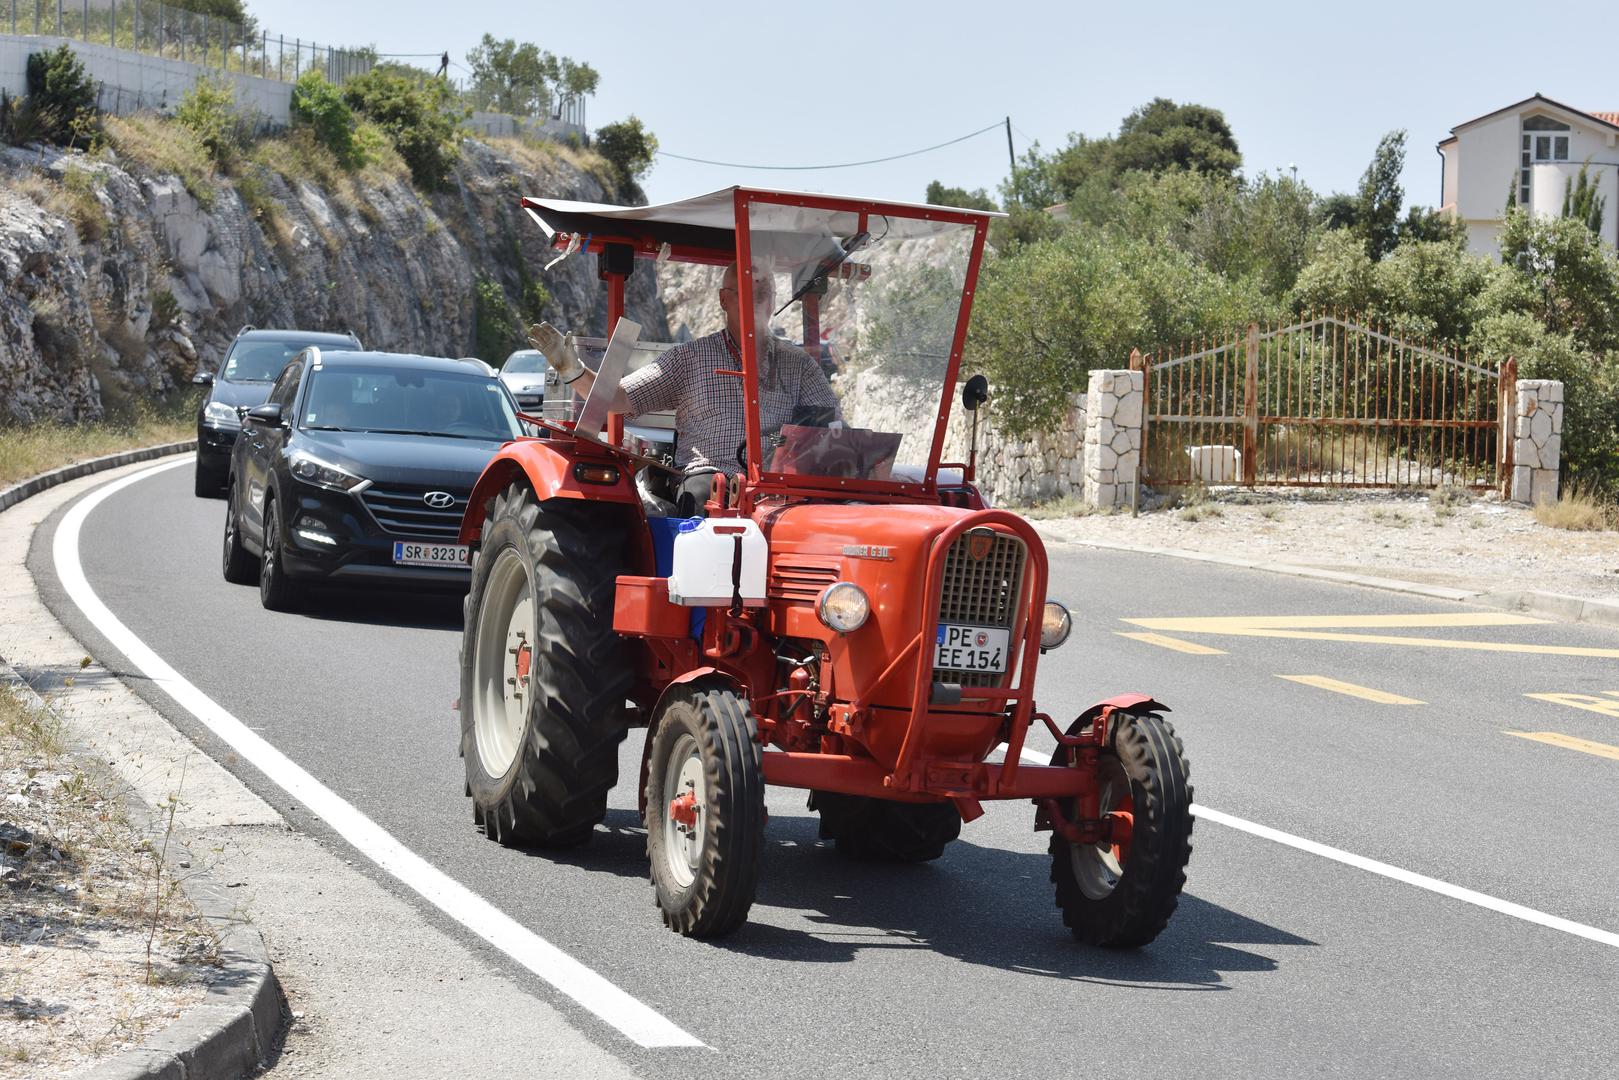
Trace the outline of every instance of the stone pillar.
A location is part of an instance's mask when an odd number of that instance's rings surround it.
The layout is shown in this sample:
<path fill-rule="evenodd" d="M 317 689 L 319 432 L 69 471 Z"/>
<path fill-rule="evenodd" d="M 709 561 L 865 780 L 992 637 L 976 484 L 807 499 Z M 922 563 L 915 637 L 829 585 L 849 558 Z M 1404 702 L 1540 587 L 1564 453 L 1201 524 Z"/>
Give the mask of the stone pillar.
<path fill-rule="evenodd" d="M 1516 384 L 1516 408 L 1513 451 L 1514 468 L 1511 486 L 1511 501 L 1529 504 L 1557 500 L 1559 496 L 1560 447 L 1563 423 L 1563 383 L 1559 381 L 1519 379 Z"/>
<path fill-rule="evenodd" d="M 1133 500 L 1141 445 L 1144 397 L 1144 372 L 1124 370 L 1099 370 L 1090 372 L 1085 416 L 1084 465 L 1085 472 L 1084 499 L 1088 504 L 1105 509 L 1130 506 Z"/>

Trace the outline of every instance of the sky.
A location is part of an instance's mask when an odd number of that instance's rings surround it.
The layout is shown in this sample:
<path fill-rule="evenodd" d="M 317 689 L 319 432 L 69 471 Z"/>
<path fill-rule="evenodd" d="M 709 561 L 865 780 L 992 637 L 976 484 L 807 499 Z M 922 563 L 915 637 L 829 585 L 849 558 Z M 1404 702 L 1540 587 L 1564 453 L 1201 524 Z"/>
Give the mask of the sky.
<path fill-rule="evenodd" d="M 570 4 L 477 0 L 248 0 L 248 8 L 269 31 L 334 44 L 372 44 L 384 53 L 450 54 L 463 76 L 467 53 L 486 31 L 591 63 L 601 74 L 601 88 L 588 105 L 591 128 L 634 114 L 655 134 L 665 152 L 743 165 L 827 165 L 885 157 L 943 143 L 1010 117 L 1017 155 L 1036 140 L 1047 150 L 1065 144 L 1070 132 L 1105 136 L 1133 109 L 1158 95 L 1222 109 L 1241 150 L 1245 175 L 1290 170 L 1317 192 L 1353 191 L 1381 136 L 1396 128 L 1409 132 L 1404 184 L 1408 204 L 1437 205 L 1441 179 L 1436 144 L 1458 124 L 1539 93 L 1579 109 L 1619 110 L 1619 69 L 1605 58 L 1619 34 L 1619 7 L 1584 2 L 1358 3 L 1131 3 L 905 4 L 879 0 L 832 4 L 583 2 Z M 919 202 L 929 181 L 993 191 L 1009 172 L 1005 129 L 999 128 L 933 152 L 882 164 L 832 170 L 780 171 L 699 165 L 660 156 L 644 185 L 653 202 L 669 201 L 739 183 Z"/>

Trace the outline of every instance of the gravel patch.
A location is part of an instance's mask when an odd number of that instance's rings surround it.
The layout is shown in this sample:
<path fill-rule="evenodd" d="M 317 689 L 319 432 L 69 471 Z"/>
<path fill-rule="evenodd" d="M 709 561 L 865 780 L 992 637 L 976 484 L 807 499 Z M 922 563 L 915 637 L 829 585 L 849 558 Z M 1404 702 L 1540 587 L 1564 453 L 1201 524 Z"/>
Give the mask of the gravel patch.
<path fill-rule="evenodd" d="M 1619 601 L 1619 532 L 1570 532 L 1539 524 L 1528 507 L 1452 490 L 1431 494 L 1349 493 L 1262 489 L 1200 493 L 1185 505 L 1165 505 L 1132 517 L 1126 512 L 1108 514 L 1076 512 L 1048 517 L 1038 509 L 1031 514 L 1046 534 L 1063 540 L 1089 540 L 1228 556 L 1364 574 L 1486 592 L 1533 590 Z"/>

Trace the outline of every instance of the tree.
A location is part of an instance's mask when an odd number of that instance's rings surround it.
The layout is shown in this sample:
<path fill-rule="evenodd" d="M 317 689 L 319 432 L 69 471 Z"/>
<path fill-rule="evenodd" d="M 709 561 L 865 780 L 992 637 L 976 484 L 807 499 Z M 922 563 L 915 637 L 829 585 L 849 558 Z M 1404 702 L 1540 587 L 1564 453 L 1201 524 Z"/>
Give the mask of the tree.
<path fill-rule="evenodd" d="M 1000 209 L 984 188 L 969 190 L 959 187 L 947 187 L 938 180 L 930 182 L 926 190 L 924 201 L 932 205 L 992 211 Z"/>
<path fill-rule="evenodd" d="M 1405 194 L 1400 182 L 1405 160 L 1406 130 L 1400 129 L 1388 133 L 1381 139 L 1372 159 L 1360 181 L 1357 196 L 1357 218 L 1355 227 L 1366 246 L 1368 254 L 1374 261 L 1382 258 L 1394 249 L 1399 239 L 1399 220 Z"/>
<path fill-rule="evenodd" d="M 1196 104 L 1178 104 L 1166 98 L 1155 98 L 1126 116 L 1117 135 L 1094 139 L 1072 134 L 1068 145 L 1053 155 L 1050 165 L 1051 181 L 1063 194 L 1057 201 L 1072 200 L 1089 186 L 1105 191 L 1116 186 L 1123 174 L 1134 171 L 1156 174 L 1172 169 L 1232 178 L 1242 163 L 1237 143 L 1221 111 Z"/>
<path fill-rule="evenodd" d="M 1601 236 L 1605 204 L 1605 199 L 1597 194 L 1597 183 L 1589 179 L 1588 173 L 1590 162 L 1589 157 L 1582 165 L 1577 177 L 1567 180 L 1565 184 L 1565 196 L 1562 208 L 1562 216 L 1580 221 L 1594 234 Z"/>
<path fill-rule="evenodd" d="M 71 145 L 81 138 L 90 139 L 98 128 L 95 86 L 71 47 L 64 43 L 54 50 L 29 54 L 25 64 L 26 98 L 15 107 L 20 115 L 16 122 L 6 125 L 14 129 L 7 135 L 12 141 L 23 142 L 17 135 L 25 132 L 42 141 Z"/>
<path fill-rule="evenodd" d="M 573 99 L 594 94 L 599 84 L 599 75 L 591 66 L 542 50 L 535 44 L 508 39 L 498 40 L 487 32 L 467 56 L 473 75 L 472 95 L 479 106 L 488 110 L 522 116 L 544 116 L 551 111 L 554 98 Z"/>
<path fill-rule="evenodd" d="M 638 184 L 651 170 L 658 145 L 656 138 L 633 113 L 627 119 L 607 125 L 597 130 L 595 148 L 609 164 L 615 186 L 621 196 L 639 199 L 645 199 Z"/>

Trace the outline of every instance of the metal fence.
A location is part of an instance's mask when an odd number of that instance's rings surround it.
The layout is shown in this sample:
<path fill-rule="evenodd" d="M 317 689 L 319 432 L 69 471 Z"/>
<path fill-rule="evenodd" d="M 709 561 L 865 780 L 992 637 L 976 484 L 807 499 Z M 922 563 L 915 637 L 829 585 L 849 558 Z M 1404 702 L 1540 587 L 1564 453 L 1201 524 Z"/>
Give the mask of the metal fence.
<path fill-rule="evenodd" d="M 1351 487 L 1454 486 L 1485 489 L 1500 486 L 1511 474 L 1511 437 L 1504 427 L 1514 411 L 1508 397 L 1516 378 L 1513 361 L 1498 369 L 1480 365 L 1464 354 L 1400 338 L 1369 322 L 1339 315 L 1320 315 L 1290 326 L 1263 328 L 1257 323 L 1224 338 L 1190 342 L 1149 355 L 1132 353 L 1131 367 L 1145 371 L 1143 481 L 1160 484 L 1260 484 Z"/>
<path fill-rule="evenodd" d="M 333 84 L 369 72 L 373 61 L 370 53 L 317 44 L 189 10 L 163 0 L 0 0 L 0 32 L 67 38 L 196 64 L 218 70 L 283 81 L 295 81 L 307 70 L 320 69 Z"/>

